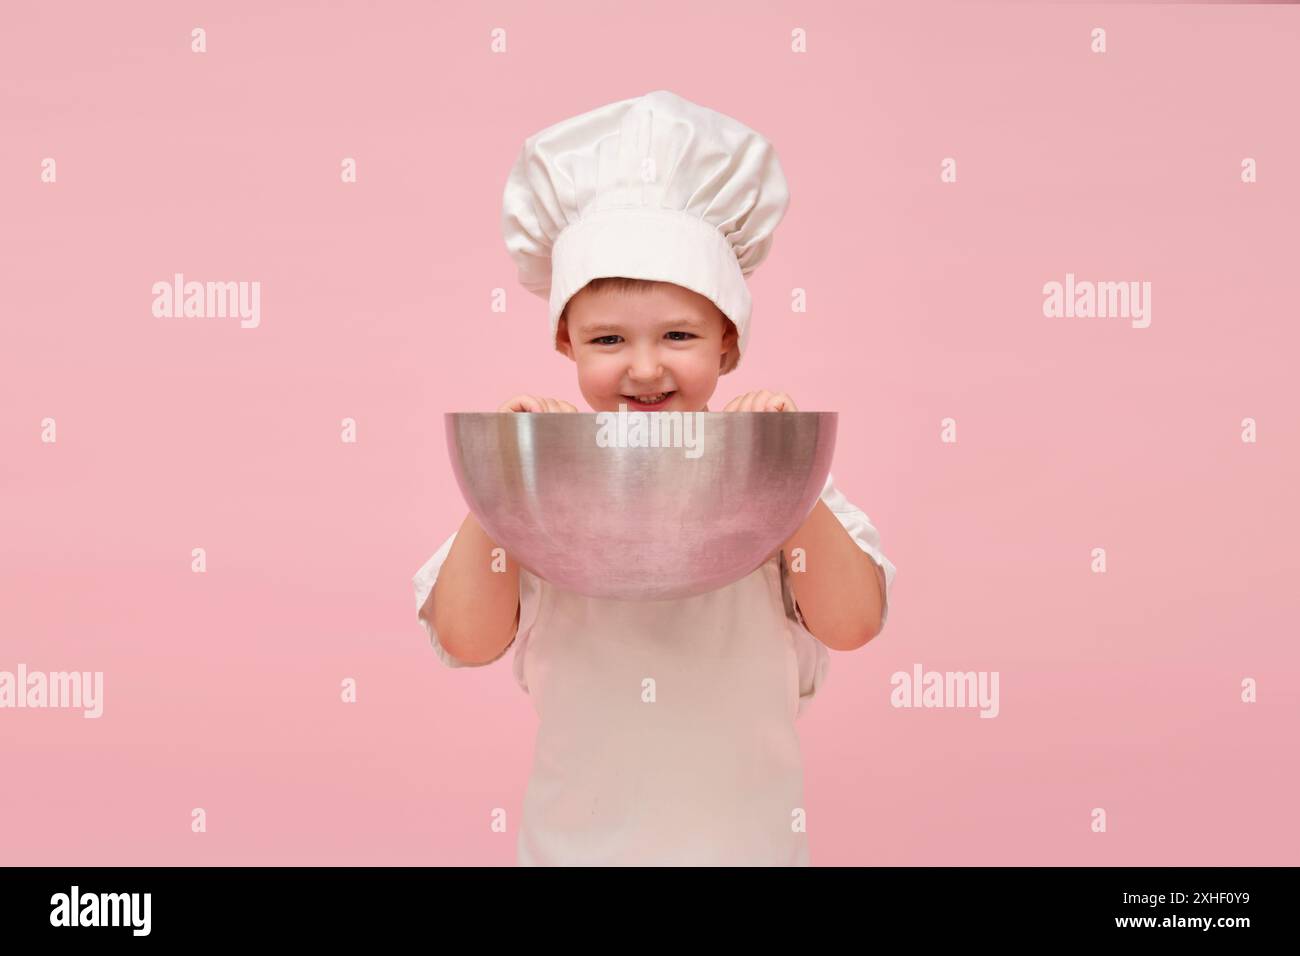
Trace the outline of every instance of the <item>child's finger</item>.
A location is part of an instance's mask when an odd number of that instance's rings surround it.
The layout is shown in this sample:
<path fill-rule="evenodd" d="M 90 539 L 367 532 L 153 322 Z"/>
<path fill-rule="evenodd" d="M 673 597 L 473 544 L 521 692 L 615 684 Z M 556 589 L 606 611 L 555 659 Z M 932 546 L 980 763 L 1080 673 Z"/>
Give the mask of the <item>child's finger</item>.
<path fill-rule="evenodd" d="M 509 412 L 542 412 L 542 406 L 534 396 L 523 394 L 511 397 L 498 411 Z"/>

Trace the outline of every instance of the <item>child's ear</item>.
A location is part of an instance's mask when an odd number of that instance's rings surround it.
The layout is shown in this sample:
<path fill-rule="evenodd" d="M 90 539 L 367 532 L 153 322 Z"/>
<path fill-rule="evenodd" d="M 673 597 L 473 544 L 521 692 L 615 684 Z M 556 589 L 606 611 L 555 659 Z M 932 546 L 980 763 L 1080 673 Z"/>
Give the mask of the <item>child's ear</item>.
<path fill-rule="evenodd" d="M 557 327 L 555 348 L 571 360 L 576 361 L 573 354 L 572 345 L 569 336 L 567 326 L 567 317 L 563 314 L 559 320 Z"/>
<path fill-rule="evenodd" d="M 738 363 L 738 334 L 735 326 L 730 320 L 726 318 L 724 332 L 722 339 L 723 353 L 720 357 L 720 366 L 719 375 L 725 375 L 734 369 Z"/>

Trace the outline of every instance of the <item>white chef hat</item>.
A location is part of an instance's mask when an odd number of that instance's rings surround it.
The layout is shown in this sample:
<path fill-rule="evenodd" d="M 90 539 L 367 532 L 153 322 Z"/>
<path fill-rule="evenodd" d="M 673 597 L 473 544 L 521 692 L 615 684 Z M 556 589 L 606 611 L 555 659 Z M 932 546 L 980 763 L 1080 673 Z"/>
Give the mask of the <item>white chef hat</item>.
<path fill-rule="evenodd" d="M 773 233 L 790 203 L 786 180 L 774 149 L 764 137 L 733 119 L 662 90 L 607 105 L 549 126 L 527 139 L 509 175 L 503 196 L 502 229 L 507 249 L 518 267 L 519 282 L 528 290 L 549 300 L 551 342 L 554 346 L 560 316 L 568 300 L 594 278 L 616 276 L 672 282 L 708 297 L 737 328 L 739 355 L 746 350 L 752 302 L 745 280 L 769 254 Z"/>

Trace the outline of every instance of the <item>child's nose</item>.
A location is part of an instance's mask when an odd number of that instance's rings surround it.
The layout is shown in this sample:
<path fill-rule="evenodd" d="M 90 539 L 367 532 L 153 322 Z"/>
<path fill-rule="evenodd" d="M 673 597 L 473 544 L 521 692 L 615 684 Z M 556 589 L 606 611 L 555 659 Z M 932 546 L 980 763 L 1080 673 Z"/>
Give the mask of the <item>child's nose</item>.
<path fill-rule="evenodd" d="M 657 352 L 642 351 L 638 353 L 629 371 L 629 377 L 635 381 L 653 381 L 662 377 L 663 371 L 662 363 L 659 358 Z"/>

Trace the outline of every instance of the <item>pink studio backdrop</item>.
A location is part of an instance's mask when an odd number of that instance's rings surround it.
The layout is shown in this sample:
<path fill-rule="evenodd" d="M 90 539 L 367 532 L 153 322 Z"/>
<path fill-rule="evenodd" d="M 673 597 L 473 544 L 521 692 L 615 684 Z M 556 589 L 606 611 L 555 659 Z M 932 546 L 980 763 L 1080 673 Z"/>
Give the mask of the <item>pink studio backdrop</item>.
<path fill-rule="evenodd" d="M 841 412 L 835 481 L 874 521 L 899 572 L 887 629 L 858 652 L 832 652 L 830 677 L 800 724 L 814 864 L 1297 864 L 1297 555 L 1296 214 L 1300 207 L 1300 9 L 1274 5 L 799 4 L 261 3 L 22 4 L 4 10 L 0 232 L 4 321 L 0 368 L 0 670 L 104 672 L 102 717 L 61 709 L 1 709 L 0 862 L 7 864 L 511 864 L 537 717 L 503 661 L 482 669 L 445 669 L 417 621 L 411 577 L 466 514 L 443 445 L 443 412 L 490 409 L 520 390 L 581 401 L 571 363 L 547 348 L 545 303 L 518 286 L 498 226 L 504 177 L 524 137 L 566 116 L 662 87 L 738 118 L 774 141 L 792 188 L 792 207 L 756 277 L 752 349 L 715 398 L 760 388 L 788 391 L 802 409 Z M 260 326 L 241 329 L 238 319 L 154 318 L 151 287 L 178 272 L 195 281 L 260 281 Z M 1000 713 L 892 708 L 890 674 L 926 670 L 999 672 Z M 1080 280 L 1151 282 L 1151 320 L 1044 317 L 1042 286 L 1072 273 Z M 1107 53 L 1090 52 L 1092 27 L 1107 28 Z M 790 311 L 791 289 L 807 289 L 808 312 Z M 192 28 L 207 30 L 207 52 L 190 52 Z M 807 30 L 807 53 L 790 52 L 792 29 Z M 507 289 L 508 312 L 491 312 L 492 289 Z M 356 158 L 357 183 L 340 181 L 343 158 Z M 1257 160 L 1258 182 L 1241 182 L 1243 158 Z M 957 182 L 940 182 L 944 157 L 957 160 Z M 504 835 L 489 827 L 498 806 L 512 823 Z M 191 571 L 192 549 L 206 549 L 207 573 Z M 507 52 L 490 52 L 495 27 L 506 29 Z M 342 419 L 356 419 L 357 442 L 341 441 Z M 357 681 L 357 703 L 340 701 L 344 679 Z M 1258 702 L 1241 701 L 1243 679 L 1257 681 Z M 206 811 L 207 832 L 191 832 L 192 809 Z M 1092 832 L 1092 809 L 1105 808 L 1107 832 Z"/>

